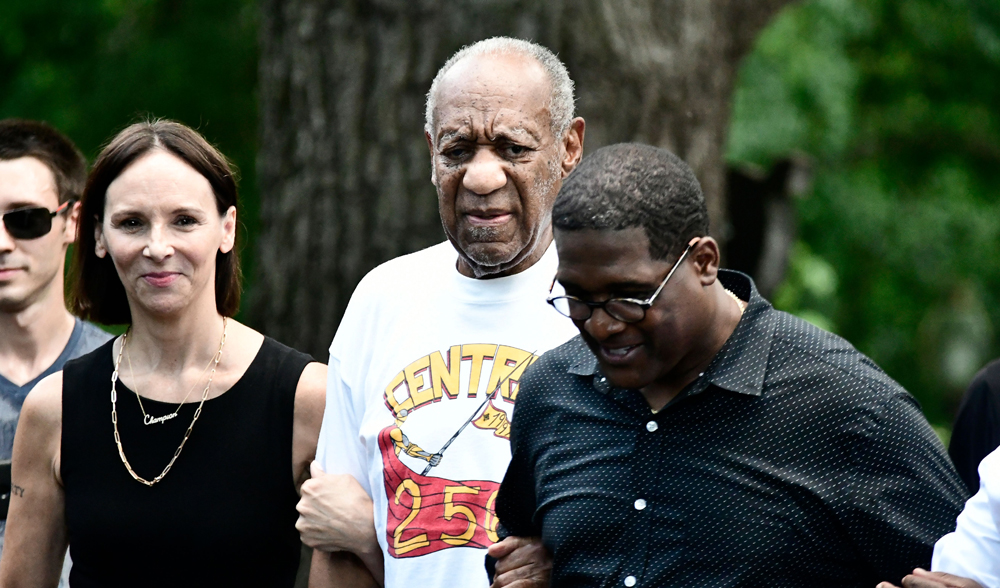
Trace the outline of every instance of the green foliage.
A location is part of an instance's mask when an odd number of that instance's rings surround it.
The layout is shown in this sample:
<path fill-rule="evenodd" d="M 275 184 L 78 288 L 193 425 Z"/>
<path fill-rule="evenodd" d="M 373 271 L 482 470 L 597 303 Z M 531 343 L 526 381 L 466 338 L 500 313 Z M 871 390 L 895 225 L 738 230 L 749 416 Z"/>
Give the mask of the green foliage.
<path fill-rule="evenodd" d="M 919 398 L 931 421 L 947 424 L 962 392 L 975 371 L 1000 351 L 992 326 L 1000 323 L 1000 222 L 997 196 L 1000 178 L 1000 4 L 989 0 L 815 0 L 789 7 L 766 29 L 742 69 L 735 99 L 728 157 L 731 162 L 765 165 L 794 151 L 812 155 L 816 169 L 813 191 L 798 202 L 800 241 L 793 253 L 788 279 L 775 298 L 776 305 L 835 330 L 872 358 Z M 831 293 L 817 287 L 817 280 L 836 285 Z M 834 279 L 816 278 L 830 270 Z"/>
<path fill-rule="evenodd" d="M 70 136 L 91 160 L 112 135 L 128 124 L 148 116 L 173 118 L 199 129 L 241 169 L 242 221 L 251 231 L 256 229 L 258 213 L 254 167 L 257 147 L 256 78 L 256 4 L 250 0 L 35 0 L 5 0 L 0 15 L 0 118 L 13 117 L 46 120 Z"/>

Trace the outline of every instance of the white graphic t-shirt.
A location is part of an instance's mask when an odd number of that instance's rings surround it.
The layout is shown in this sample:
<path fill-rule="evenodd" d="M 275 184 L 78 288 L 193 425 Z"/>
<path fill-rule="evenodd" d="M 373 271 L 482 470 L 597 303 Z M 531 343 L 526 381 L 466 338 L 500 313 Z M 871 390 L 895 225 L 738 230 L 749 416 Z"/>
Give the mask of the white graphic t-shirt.
<path fill-rule="evenodd" d="M 357 287 L 331 346 L 327 403 L 316 457 L 327 473 L 352 474 L 373 498 L 376 530 L 385 558 L 385 588 L 488 587 L 484 564 L 485 548 L 497 541 L 494 505 L 498 488 L 510 460 L 509 421 L 523 370 L 540 355 L 578 333 L 573 324 L 544 301 L 558 266 L 553 245 L 541 260 L 524 272 L 504 278 L 477 280 L 462 276 L 456 269 L 457 253 L 448 241 L 428 249 L 387 262 L 369 273 Z"/>

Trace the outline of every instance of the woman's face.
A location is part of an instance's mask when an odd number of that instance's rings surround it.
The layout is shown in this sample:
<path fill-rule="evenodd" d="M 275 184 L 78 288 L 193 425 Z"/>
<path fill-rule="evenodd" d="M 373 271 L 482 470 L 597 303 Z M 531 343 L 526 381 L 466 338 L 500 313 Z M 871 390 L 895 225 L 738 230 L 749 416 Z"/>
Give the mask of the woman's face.
<path fill-rule="evenodd" d="M 110 254 L 135 315 L 138 307 L 153 315 L 172 315 L 198 303 L 215 305 L 215 289 L 216 253 L 231 251 L 235 243 L 236 209 L 232 206 L 221 216 L 218 211 L 215 198 L 209 181 L 180 158 L 164 150 L 154 149 L 133 162 L 107 188 L 103 221 L 95 225 L 96 253 L 100 258 Z"/>

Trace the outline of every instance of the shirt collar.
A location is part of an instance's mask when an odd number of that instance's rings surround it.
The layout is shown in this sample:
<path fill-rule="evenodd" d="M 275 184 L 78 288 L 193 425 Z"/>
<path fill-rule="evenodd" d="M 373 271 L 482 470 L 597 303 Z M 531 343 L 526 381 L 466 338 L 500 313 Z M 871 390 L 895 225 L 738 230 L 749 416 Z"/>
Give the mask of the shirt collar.
<path fill-rule="evenodd" d="M 700 377 L 691 385 L 689 393 L 698 393 L 707 388 L 709 384 L 737 393 L 759 396 L 762 391 L 773 332 L 776 326 L 773 306 L 758 293 L 752 278 L 740 272 L 719 269 L 719 279 L 722 285 L 748 304 L 735 330 Z M 605 382 L 595 355 L 587 349 L 580 359 L 568 368 L 569 373 L 582 376 L 595 376 L 595 382 Z M 596 386 L 602 391 L 607 391 L 611 386 Z"/>

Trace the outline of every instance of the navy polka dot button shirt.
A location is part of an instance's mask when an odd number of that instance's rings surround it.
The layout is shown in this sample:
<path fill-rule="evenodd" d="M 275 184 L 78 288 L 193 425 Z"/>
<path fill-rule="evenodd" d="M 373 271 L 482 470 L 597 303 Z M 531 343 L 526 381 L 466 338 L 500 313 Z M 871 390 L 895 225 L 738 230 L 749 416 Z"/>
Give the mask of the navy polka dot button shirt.
<path fill-rule="evenodd" d="M 595 357 L 579 337 L 548 353 L 527 370 L 520 387 L 512 424 L 513 457 L 496 503 L 503 530 L 512 535 L 540 535 L 554 556 L 553 587 L 597 586 L 872 587 L 882 580 L 897 581 L 916 566 L 928 567 L 934 541 L 953 529 L 967 495 L 941 444 L 909 394 L 845 340 L 771 307 L 744 274 L 722 271 L 721 282 L 749 304 L 738 327 L 702 375 L 655 415 L 637 390 L 614 388 L 602 375 Z"/>

